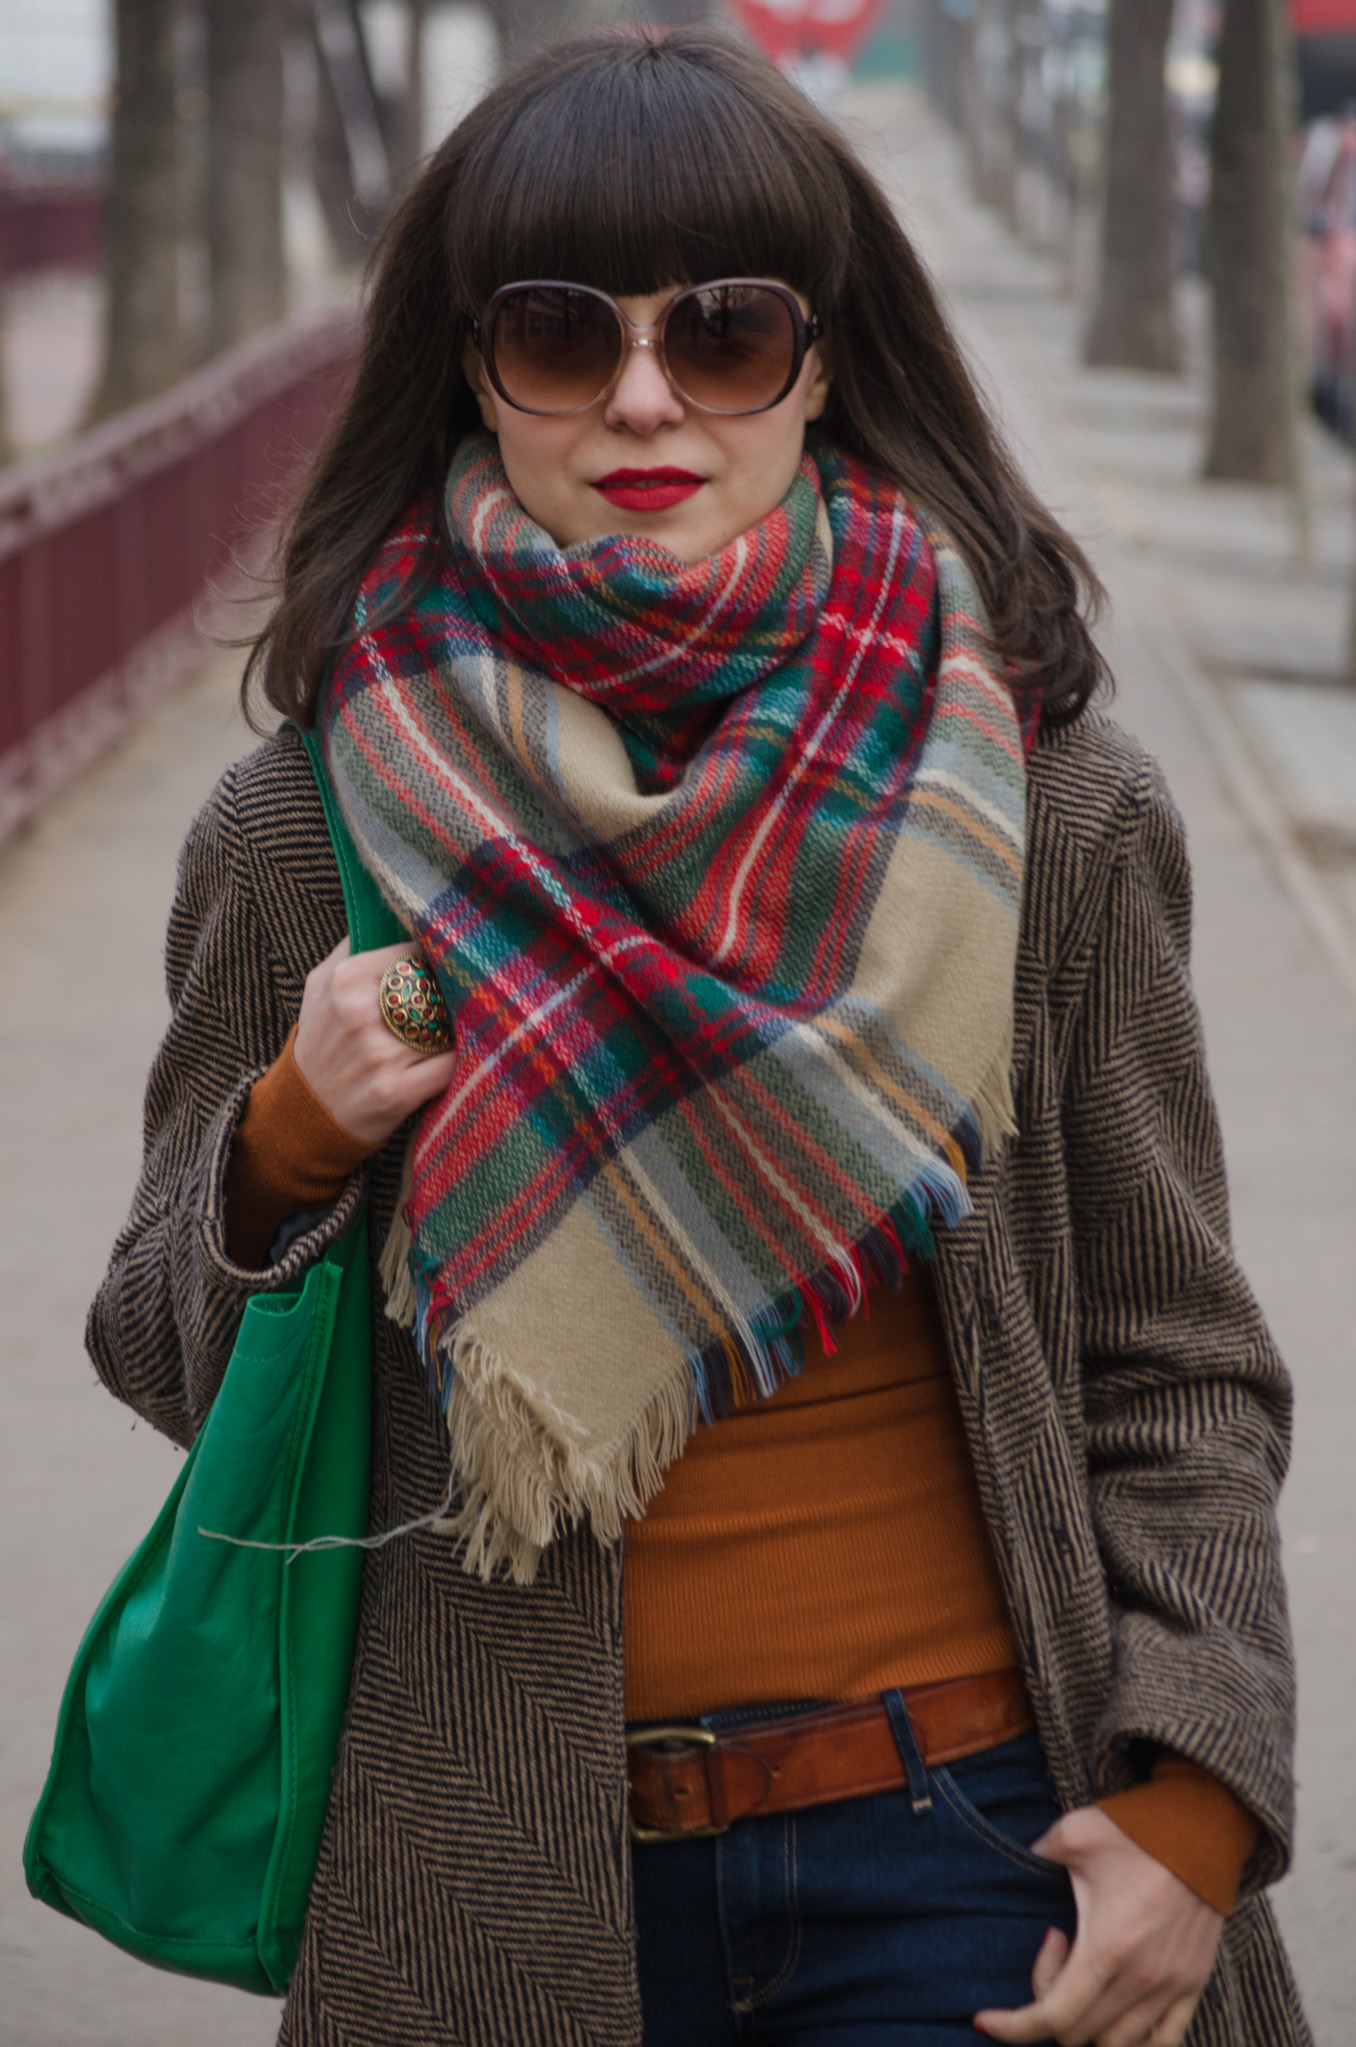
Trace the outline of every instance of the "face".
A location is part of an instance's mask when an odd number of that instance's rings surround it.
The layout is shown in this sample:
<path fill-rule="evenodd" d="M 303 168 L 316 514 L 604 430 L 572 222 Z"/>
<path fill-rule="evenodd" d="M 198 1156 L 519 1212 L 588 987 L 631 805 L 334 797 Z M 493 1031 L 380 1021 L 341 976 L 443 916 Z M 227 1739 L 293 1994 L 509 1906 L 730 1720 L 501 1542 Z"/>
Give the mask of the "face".
<path fill-rule="evenodd" d="M 801 461 L 806 423 L 821 417 L 831 382 L 819 343 L 810 346 L 795 385 L 777 405 L 761 413 L 733 417 L 699 411 L 674 391 L 650 347 L 630 348 L 612 395 L 584 412 L 554 417 L 526 413 L 508 405 L 491 386 L 478 350 L 469 345 L 463 363 L 487 429 L 496 434 L 508 481 L 525 510 L 561 547 L 616 534 L 653 538 L 687 564 L 714 554 L 769 513 L 783 498 Z M 635 326 L 656 322 L 677 286 L 650 295 L 619 297 L 616 302 Z"/>

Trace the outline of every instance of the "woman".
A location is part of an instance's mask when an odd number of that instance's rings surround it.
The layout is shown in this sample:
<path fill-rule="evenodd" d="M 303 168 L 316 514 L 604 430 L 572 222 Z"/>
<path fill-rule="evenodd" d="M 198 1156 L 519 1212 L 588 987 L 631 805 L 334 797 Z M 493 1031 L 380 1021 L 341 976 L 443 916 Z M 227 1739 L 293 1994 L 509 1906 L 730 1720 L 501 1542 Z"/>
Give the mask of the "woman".
<path fill-rule="evenodd" d="M 1104 2046 L 1303 2041 L 1305 2026 L 1261 1891 L 1288 1856 L 1291 1682 L 1274 1517 L 1288 1422 L 1288 1383 L 1229 1251 L 1221 1159 L 1187 979 L 1188 887 L 1180 827 L 1153 765 L 1088 705 L 1100 668 L 1079 604 L 1092 576 L 998 446 L 909 244 L 846 144 L 767 65 L 716 34 L 574 41 L 507 79 L 441 147 L 383 240 L 354 388 L 290 526 L 280 603 L 253 661 L 274 709 L 321 730 L 330 779 L 360 854 L 418 944 L 349 958 L 338 877 L 305 753 L 286 728 L 226 775 L 188 838 L 168 944 L 173 1020 L 151 1081 L 144 1183 L 91 1318 L 90 1347 L 109 1386 L 185 1443 L 213 1400 L 246 1296 L 289 1284 L 370 1198 L 388 1312 L 376 1322 L 372 1530 L 421 1523 L 368 1560 L 345 1736 L 283 2038 L 297 2043 L 838 2041 L 1095 2040 Z"/>

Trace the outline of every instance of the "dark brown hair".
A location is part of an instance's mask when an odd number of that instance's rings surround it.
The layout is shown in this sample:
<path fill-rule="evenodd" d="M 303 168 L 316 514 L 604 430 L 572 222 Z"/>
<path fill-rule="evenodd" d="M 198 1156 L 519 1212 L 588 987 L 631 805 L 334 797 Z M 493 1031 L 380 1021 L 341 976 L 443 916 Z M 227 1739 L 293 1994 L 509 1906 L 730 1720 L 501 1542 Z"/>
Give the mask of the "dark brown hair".
<path fill-rule="evenodd" d="M 434 539 L 404 602 L 437 573 L 448 545 L 440 490 L 458 440 L 481 421 L 460 363 L 472 320 L 503 282 L 554 275 L 628 296 L 732 273 L 777 276 L 805 294 L 824 322 L 834 379 L 823 427 L 834 442 L 874 464 L 944 522 L 970 565 L 988 612 L 994 646 L 1041 696 L 1044 722 L 1065 723 L 1079 715 L 1105 674 L 1086 622 L 1102 593 L 1084 554 L 1031 493 L 990 423 L 925 272 L 882 193 L 839 134 L 770 63 L 718 30 L 682 29 L 663 33 L 593 33 L 554 46 L 504 79 L 443 142 L 385 230 L 375 254 L 361 350 L 346 403 L 312 466 L 283 538 L 280 600 L 249 658 L 245 688 L 261 672 L 267 701 L 301 723 L 311 723 L 327 662 L 344 640 L 357 585 L 378 544 L 410 503 L 422 493 L 436 506 Z"/>

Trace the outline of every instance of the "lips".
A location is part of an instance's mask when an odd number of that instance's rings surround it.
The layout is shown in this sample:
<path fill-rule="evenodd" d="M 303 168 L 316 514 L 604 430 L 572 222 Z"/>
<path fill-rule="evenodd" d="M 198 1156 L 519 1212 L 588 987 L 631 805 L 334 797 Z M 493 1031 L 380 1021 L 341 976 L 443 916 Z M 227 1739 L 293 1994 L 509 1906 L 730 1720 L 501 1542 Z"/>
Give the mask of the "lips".
<path fill-rule="evenodd" d="M 681 503 L 703 487 L 705 478 L 670 466 L 648 469 L 619 469 L 594 482 L 593 487 L 607 502 L 620 509 L 631 511 L 660 511 Z"/>

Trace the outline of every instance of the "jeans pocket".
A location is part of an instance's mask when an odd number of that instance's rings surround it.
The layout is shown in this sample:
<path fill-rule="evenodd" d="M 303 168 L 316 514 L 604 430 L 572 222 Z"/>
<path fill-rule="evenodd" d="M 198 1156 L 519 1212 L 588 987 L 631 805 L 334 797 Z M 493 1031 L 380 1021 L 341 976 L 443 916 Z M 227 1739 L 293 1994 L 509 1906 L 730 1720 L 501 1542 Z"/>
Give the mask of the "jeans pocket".
<path fill-rule="evenodd" d="M 928 1772 L 934 1792 L 968 1831 L 1010 1863 L 1067 1891 L 1070 1882 L 1065 1866 L 1036 1853 L 1027 1843 L 1038 1838 L 1061 1814 L 1045 1771 L 1044 1758 L 1032 1736 L 980 1757 L 964 1759 L 959 1774 L 951 1767 L 941 1765 Z"/>

